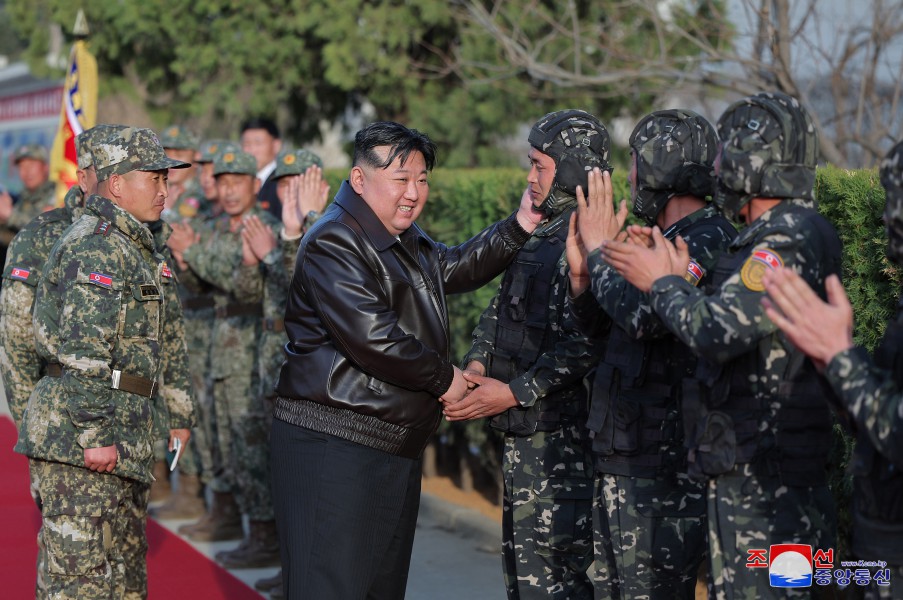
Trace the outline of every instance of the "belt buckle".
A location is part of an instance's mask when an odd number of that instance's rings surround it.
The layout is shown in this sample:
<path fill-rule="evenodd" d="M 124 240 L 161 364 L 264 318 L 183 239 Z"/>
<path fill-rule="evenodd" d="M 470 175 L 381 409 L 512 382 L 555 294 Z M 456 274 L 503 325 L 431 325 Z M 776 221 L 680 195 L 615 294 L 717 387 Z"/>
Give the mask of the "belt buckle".
<path fill-rule="evenodd" d="M 121 370 L 113 370 L 111 376 L 111 389 L 120 389 Z"/>
<path fill-rule="evenodd" d="M 150 392 L 149 397 L 153 398 L 155 395 L 158 387 L 158 383 L 157 380 L 153 380 L 152 383 Z"/>

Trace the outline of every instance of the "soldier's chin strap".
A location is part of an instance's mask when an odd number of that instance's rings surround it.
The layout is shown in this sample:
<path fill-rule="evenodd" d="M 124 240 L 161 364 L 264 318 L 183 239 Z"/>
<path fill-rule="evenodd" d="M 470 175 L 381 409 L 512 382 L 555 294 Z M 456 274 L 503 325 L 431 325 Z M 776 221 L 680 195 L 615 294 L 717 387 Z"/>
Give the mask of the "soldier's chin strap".
<path fill-rule="evenodd" d="M 552 218 L 562 212 L 571 205 L 576 205 L 576 197 L 569 194 L 557 186 L 557 184 L 553 184 L 552 189 L 549 194 L 536 210 L 542 212 L 547 219 Z"/>

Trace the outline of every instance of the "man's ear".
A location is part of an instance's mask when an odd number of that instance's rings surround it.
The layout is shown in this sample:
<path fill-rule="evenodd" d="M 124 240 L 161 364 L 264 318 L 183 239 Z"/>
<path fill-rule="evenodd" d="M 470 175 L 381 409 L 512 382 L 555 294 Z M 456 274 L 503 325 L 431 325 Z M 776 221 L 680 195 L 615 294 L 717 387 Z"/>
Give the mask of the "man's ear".
<path fill-rule="evenodd" d="M 350 174 L 349 181 L 352 188 L 358 195 L 362 195 L 365 174 L 361 166 L 357 165 L 357 166 L 352 167 Z"/>

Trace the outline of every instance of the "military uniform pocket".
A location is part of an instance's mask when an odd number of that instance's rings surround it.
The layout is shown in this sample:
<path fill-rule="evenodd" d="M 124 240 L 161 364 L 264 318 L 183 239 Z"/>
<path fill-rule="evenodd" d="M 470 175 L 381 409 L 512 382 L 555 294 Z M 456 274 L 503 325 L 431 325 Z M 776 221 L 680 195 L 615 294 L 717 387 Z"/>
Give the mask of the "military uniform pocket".
<path fill-rule="evenodd" d="M 112 547 L 112 530 L 109 521 L 104 517 L 102 508 L 91 498 L 70 497 L 61 498 L 46 498 L 43 508 L 43 521 L 41 536 L 46 551 L 47 569 L 51 574 L 70 576 L 89 576 L 104 577 L 107 570 L 108 555 Z"/>
<path fill-rule="evenodd" d="M 122 295 L 123 302 L 122 309 L 122 337 L 127 338 L 144 338 L 152 340 L 157 340 L 159 336 L 160 322 L 160 312 L 162 301 L 162 295 L 156 284 L 152 282 L 145 283 L 130 283 Z"/>
<path fill-rule="evenodd" d="M 546 478 L 535 481 L 533 488 L 535 499 L 534 547 L 537 554 L 546 556 L 557 555 L 581 555 L 592 551 L 592 507 L 593 483 L 592 479 L 572 478 Z"/>

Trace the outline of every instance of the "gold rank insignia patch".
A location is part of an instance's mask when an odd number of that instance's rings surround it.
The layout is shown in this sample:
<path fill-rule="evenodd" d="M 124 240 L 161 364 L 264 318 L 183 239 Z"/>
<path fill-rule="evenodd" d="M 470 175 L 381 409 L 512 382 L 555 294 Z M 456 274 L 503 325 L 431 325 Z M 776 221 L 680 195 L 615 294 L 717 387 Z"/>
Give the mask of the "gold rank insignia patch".
<path fill-rule="evenodd" d="M 763 277 L 767 270 L 773 270 L 782 267 L 784 264 L 783 259 L 773 250 L 766 248 L 762 248 L 757 250 L 747 259 L 742 268 L 740 274 L 742 283 L 750 290 L 756 292 L 760 292 L 764 291 Z"/>
<path fill-rule="evenodd" d="M 696 262 L 691 259 L 688 265 L 686 273 L 684 275 L 685 280 L 694 286 L 698 286 L 700 281 L 705 274 L 705 270 Z"/>

